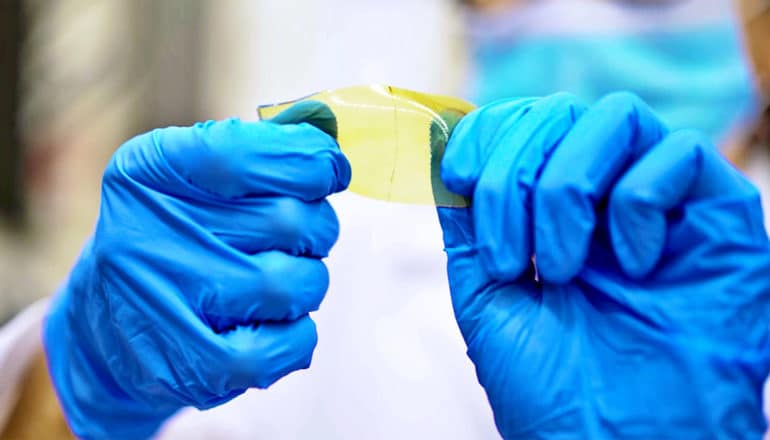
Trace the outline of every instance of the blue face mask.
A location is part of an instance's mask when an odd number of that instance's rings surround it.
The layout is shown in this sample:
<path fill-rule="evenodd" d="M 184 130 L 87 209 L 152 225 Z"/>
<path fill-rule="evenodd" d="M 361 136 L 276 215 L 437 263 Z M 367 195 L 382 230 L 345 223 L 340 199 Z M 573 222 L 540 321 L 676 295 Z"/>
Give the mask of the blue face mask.
<path fill-rule="evenodd" d="M 717 143 L 754 117 L 758 110 L 758 100 L 737 22 L 727 0 L 698 0 L 679 2 L 674 6 L 630 6 L 608 1 L 579 2 L 566 0 L 537 2 L 533 5 L 513 10 L 506 16 L 488 17 L 470 16 L 471 52 L 474 63 L 470 95 L 480 105 L 500 98 L 516 96 L 539 96 L 561 91 L 570 91 L 589 103 L 610 92 L 622 90 L 633 91 L 649 103 L 672 129 L 695 128 L 709 135 Z"/>

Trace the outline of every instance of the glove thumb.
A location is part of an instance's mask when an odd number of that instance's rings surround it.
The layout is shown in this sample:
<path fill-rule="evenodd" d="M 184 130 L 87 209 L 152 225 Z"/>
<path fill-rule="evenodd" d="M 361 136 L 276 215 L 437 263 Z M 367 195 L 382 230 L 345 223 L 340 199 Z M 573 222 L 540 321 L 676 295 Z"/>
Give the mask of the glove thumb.
<path fill-rule="evenodd" d="M 300 101 L 270 119 L 271 122 L 283 125 L 305 123 L 312 125 L 337 140 L 338 136 L 338 129 L 336 117 L 329 106 L 319 101 L 311 100 L 306 101 Z"/>
<path fill-rule="evenodd" d="M 447 255 L 447 272 L 454 313 L 463 335 L 468 343 L 468 334 L 473 332 L 478 321 L 479 309 L 483 307 L 478 299 L 478 293 L 485 283 L 486 273 L 480 266 L 474 246 L 471 210 L 470 208 L 449 208 L 437 207 L 440 224 L 443 232 L 444 250 Z"/>
<path fill-rule="evenodd" d="M 539 302 L 540 290 L 535 277 L 535 270 L 533 265 L 514 283 L 492 280 L 482 266 L 474 245 L 474 238 L 471 208 L 446 208 L 438 207 L 438 216 L 443 232 L 443 236 L 447 258 L 447 270 L 452 302 L 455 315 L 461 331 L 470 350 L 471 340 L 481 326 L 506 316 L 505 321 L 510 321 L 511 315 L 519 315 L 524 318 L 536 312 Z M 521 319 L 516 322 L 526 323 L 529 319 Z"/>

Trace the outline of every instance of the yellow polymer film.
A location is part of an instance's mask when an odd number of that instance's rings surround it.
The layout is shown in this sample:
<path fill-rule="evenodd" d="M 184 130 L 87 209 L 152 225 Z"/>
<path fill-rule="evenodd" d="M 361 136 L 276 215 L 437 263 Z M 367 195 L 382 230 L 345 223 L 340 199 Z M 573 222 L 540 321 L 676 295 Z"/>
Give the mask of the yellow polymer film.
<path fill-rule="evenodd" d="M 451 132 L 460 119 L 475 108 L 472 104 L 456 98 L 426 94 L 384 85 L 372 85 L 346 88 L 320 92 L 301 99 L 284 103 L 260 106 L 258 112 L 261 120 L 271 119 L 298 103 L 316 101 L 326 104 L 334 115 L 337 139 L 341 149 L 348 159 L 352 168 L 352 178 L 349 189 L 356 193 L 381 200 L 414 204 L 427 204 L 445 207 L 468 207 L 468 200 L 447 190 L 440 179 L 440 163 Z"/>

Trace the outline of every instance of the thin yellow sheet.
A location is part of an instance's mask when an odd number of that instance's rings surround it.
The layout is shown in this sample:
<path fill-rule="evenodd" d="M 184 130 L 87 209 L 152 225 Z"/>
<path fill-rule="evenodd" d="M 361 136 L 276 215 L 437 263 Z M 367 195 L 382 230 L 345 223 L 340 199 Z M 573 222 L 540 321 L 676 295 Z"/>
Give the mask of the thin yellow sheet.
<path fill-rule="evenodd" d="M 327 104 L 336 118 L 337 141 L 352 166 L 352 179 L 349 189 L 359 194 L 381 200 L 414 204 L 427 204 L 445 207 L 468 207 L 468 200 L 447 190 L 440 179 L 440 165 L 447 142 L 454 127 L 461 118 L 475 108 L 472 104 L 456 98 L 426 94 L 384 85 L 373 85 L 346 88 L 321 92 L 304 98 L 284 103 L 260 106 L 258 112 L 261 119 L 271 119 L 298 102 L 317 101 Z"/>

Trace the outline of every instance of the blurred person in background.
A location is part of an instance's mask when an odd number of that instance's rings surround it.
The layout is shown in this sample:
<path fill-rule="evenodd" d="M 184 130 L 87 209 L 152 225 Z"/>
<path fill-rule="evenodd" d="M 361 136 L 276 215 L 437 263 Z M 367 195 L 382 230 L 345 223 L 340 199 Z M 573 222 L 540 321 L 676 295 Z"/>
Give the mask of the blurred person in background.
<path fill-rule="evenodd" d="M 756 374 L 766 374 L 766 350 L 748 351 L 742 372 L 716 366 L 714 375 L 708 362 L 697 357 L 702 340 L 693 338 L 684 347 L 674 344 L 636 355 L 624 353 L 622 343 L 614 353 L 593 354 L 577 346 L 569 358 L 557 341 L 570 333 L 537 335 L 531 352 L 514 364 L 504 353 L 515 338 L 496 335 L 496 327 L 478 326 L 463 313 L 462 297 L 481 293 L 466 285 L 482 281 L 504 299 L 511 284 L 478 279 L 485 270 L 462 273 L 464 245 L 456 243 L 466 220 L 440 210 L 450 265 L 450 285 L 457 319 L 489 401 L 485 402 L 470 365 L 462 359 L 463 346 L 446 299 L 446 287 L 432 270 L 396 283 L 352 274 L 362 266 L 360 248 L 345 248 L 345 217 L 339 251 L 329 260 L 333 290 L 317 315 L 323 342 L 309 371 L 281 379 L 264 392 L 252 391 L 230 401 L 247 387 L 265 387 L 292 370 L 307 366 L 314 344 L 306 312 L 315 308 L 324 292 L 292 289 L 317 298 L 293 312 L 271 312 L 297 321 L 262 325 L 264 341 L 292 341 L 299 344 L 300 359 L 287 359 L 287 342 L 266 342 L 255 358 L 209 347 L 191 325 L 187 334 L 172 334 L 187 321 L 183 306 L 156 298 L 160 287 L 196 289 L 184 275 L 195 240 L 184 240 L 194 220 L 212 222 L 220 229 L 228 226 L 203 216 L 222 207 L 163 179 L 156 168 L 130 170 L 146 188 L 157 188 L 188 203 L 169 205 L 115 173 L 115 165 L 156 164 L 148 146 L 157 141 L 177 165 L 215 195 L 241 191 L 239 175 L 228 175 L 228 186 L 185 161 L 186 151 L 195 151 L 200 136 L 219 146 L 266 139 L 285 147 L 311 145 L 320 168 L 333 164 L 331 176 L 319 172 L 291 181 L 281 174 L 285 164 L 264 156 L 265 174 L 248 175 L 250 188 L 265 192 L 265 179 L 280 183 L 267 191 L 284 191 L 309 205 L 281 205 L 316 218 L 309 243 L 287 244 L 302 255 L 323 257 L 336 236 L 333 214 L 314 201 L 346 186 L 345 161 L 323 135 L 309 126 L 256 128 L 260 124 L 218 124 L 162 131 L 129 141 L 106 174 L 101 218 L 93 243 L 108 243 L 109 226 L 136 220 L 141 232 L 183 236 L 161 265 L 157 259 L 174 247 L 173 239 L 157 241 L 157 250 L 128 248 L 143 259 L 132 263 L 131 255 L 99 256 L 112 273 L 93 269 L 88 245 L 71 279 L 58 296 L 45 330 L 50 369 L 70 424 L 84 437 L 143 437 L 159 429 L 165 438 L 491 438 L 497 431 L 509 438 L 672 436 L 752 437 L 764 428 Z M 768 89 L 767 45 L 768 14 L 757 4 L 743 3 L 744 20 L 729 1 L 638 2 L 482 1 L 468 3 L 471 66 L 470 94 L 479 105 L 505 98 L 570 91 L 586 102 L 600 101 L 589 114 L 602 116 L 604 94 L 629 89 L 648 103 L 672 129 L 693 128 L 702 132 L 751 173 L 757 183 L 766 186 L 766 122 L 761 122 Z M 21 384 L 1 396 L 8 438 L 66 435 L 67 429 L 47 381 L 38 332 L 51 304 L 43 300 L 3 328 L 0 350 L 13 369 L 3 369 L 4 382 Z M 516 100 L 489 104 L 461 125 L 447 150 L 449 175 L 466 151 L 488 132 L 519 126 L 512 116 L 526 104 Z M 639 381 L 608 383 L 626 390 L 596 388 L 591 410 L 576 411 L 571 390 L 585 386 L 562 372 L 586 367 L 601 361 L 608 372 L 638 368 Z M 204 323 L 229 336 L 234 351 L 251 344 L 249 330 L 234 331 L 224 307 L 249 308 L 235 297 L 224 304 L 210 304 Z M 733 343 L 732 330 L 743 329 L 747 347 L 764 335 L 752 319 L 766 310 L 767 284 L 744 277 L 756 292 L 755 311 L 721 329 Z M 546 112 L 548 102 L 573 108 L 570 98 L 547 98 L 534 105 L 528 122 L 541 127 L 558 122 L 559 113 Z M 216 279 L 228 273 L 226 258 L 206 260 L 205 275 Z M 232 277 L 226 287 L 256 304 L 264 300 Z M 354 198 L 334 200 L 340 215 L 352 204 L 376 203 Z M 762 271 L 763 253 L 736 263 Z M 149 209 L 174 228 L 170 231 L 149 220 L 142 209 Z M 726 277 L 717 277 L 724 291 L 746 294 Z M 279 297 L 263 303 L 264 314 L 285 306 Z M 230 215 L 226 221 L 246 231 L 249 218 Z M 686 365 L 691 383 L 666 369 Z M 554 355 L 558 374 L 547 368 L 547 351 Z M 212 411 L 178 410 L 189 405 L 205 408 L 222 404 Z M 714 392 L 724 402 L 702 397 L 697 391 Z M 623 366 L 630 358 L 649 362 L 654 374 L 635 361 Z M 324 284 L 322 275 L 314 275 L 306 285 Z M 146 301 L 148 316 L 132 314 Z M 668 363 L 655 357 L 661 352 L 676 358 Z M 509 195 L 502 189 L 497 196 L 505 206 Z M 268 222 L 271 232 L 287 226 Z M 118 292 L 137 292 L 137 301 Z M 452 185 L 462 192 L 462 182 L 454 178 Z M 548 328 L 550 321 L 540 320 L 537 328 Z M 236 239 L 227 243 L 239 248 L 245 245 Z M 299 270 L 285 279 L 302 279 Z M 505 261 L 502 251 L 492 265 Z M 148 277 L 132 278 L 135 269 Z M 402 259 L 395 248 L 383 249 Z M 379 297 L 398 295 L 391 303 Z M 509 319 L 503 310 L 494 319 Z M 120 322 L 121 332 L 107 327 Z M 106 298 L 113 308 L 98 304 Z"/>

